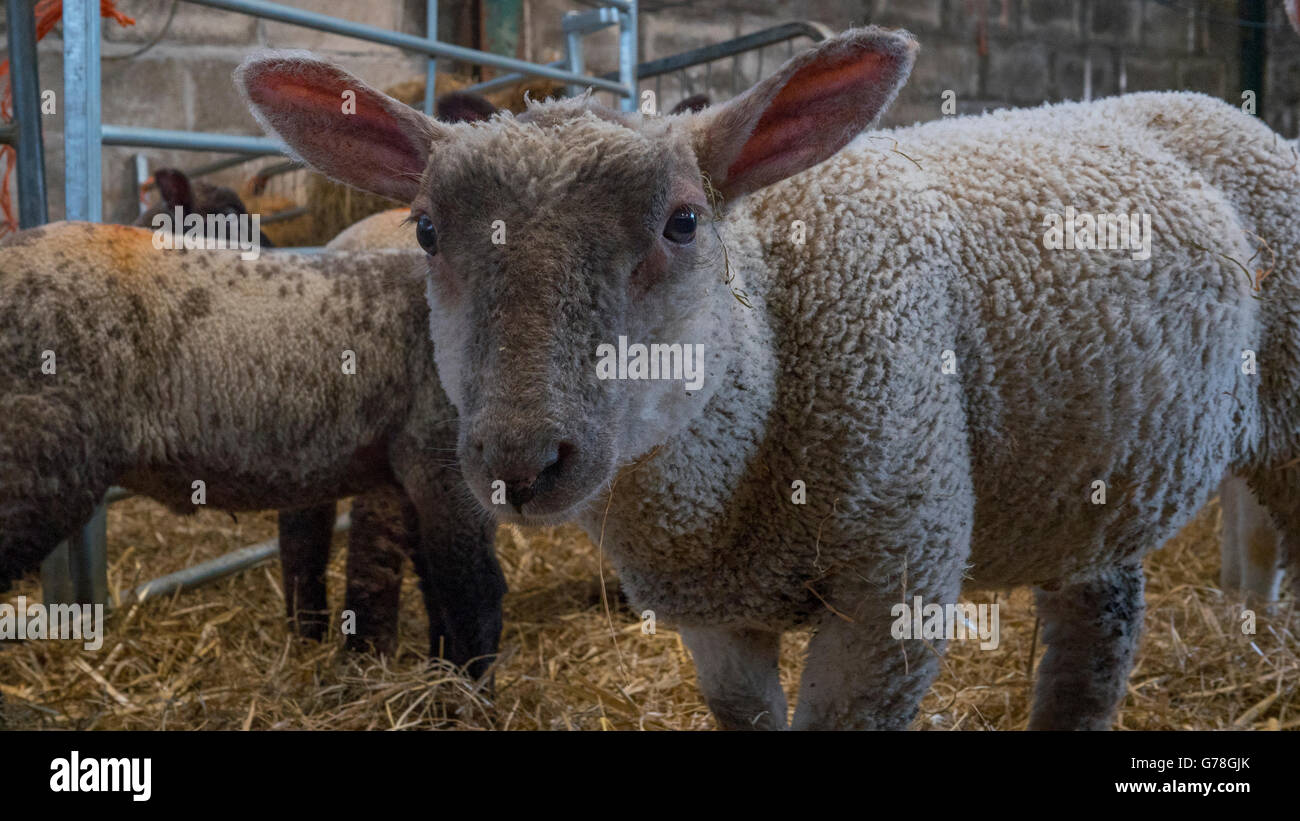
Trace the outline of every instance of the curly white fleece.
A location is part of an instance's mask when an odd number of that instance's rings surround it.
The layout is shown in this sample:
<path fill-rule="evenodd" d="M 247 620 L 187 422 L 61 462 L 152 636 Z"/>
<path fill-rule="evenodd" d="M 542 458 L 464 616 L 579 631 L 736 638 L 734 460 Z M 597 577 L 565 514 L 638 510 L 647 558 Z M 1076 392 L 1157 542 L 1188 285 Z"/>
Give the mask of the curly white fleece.
<path fill-rule="evenodd" d="M 1275 501 L 1298 496 L 1294 471 L 1265 472 L 1299 452 L 1296 232 L 1300 178 L 1294 153 L 1261 122 L 1211 97 L 1182 93 L 1156 93 L 948 120 L 864 135 L 828 162 L 750 198 L 726 224 L 732 264 L 742 270 L 756 310 L 736 308 L 748 354 L 703 416 L 648 460 L 618 476 L 607 516 L 603 499 L 583 518 L 586 528 L 608 550 L 634 603 L 683 624 L 789 627 L 830 606 L 847 613 L 917 591 L 948 601 L 963 581 L 982 586 L 1066 583 L 1133 560 L 1164 542 L 1208 499 L 1229 464 L 1273 484 Z M 1140 262 L 1127 251 L 1050 250 L 1044 246 L 1044 218 L 1069 206 L 1080 212 L 1150 213 L 1154 232 L 1151 258 Z M 1262 245 L 1266 241 L 1277 263 L 1257 294 L 1241 268 Z M 789 241 L 796 219 L 807 225 L 807 245 Z M 1258 375 L 1243 374 L 1243 350 L 1256 353 Z M 796 479 L 807 484 L 807 505 L 790 501 Z M 1096 481 L 1107 484 L 1106 504 L 1093 503 Z M 955 355 L 956 374 L 942 373 L 945 350 Z"/>

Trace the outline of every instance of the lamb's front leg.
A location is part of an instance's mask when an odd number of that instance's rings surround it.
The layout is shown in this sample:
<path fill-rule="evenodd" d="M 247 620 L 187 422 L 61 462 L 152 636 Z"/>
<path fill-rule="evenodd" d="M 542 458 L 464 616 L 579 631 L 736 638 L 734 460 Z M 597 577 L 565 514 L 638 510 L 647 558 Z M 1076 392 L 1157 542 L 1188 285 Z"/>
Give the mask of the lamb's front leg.
<path fill-rule="evenodd" d="M 730 730 L 782 729 L 787 728 L 787 702 L 779 680 L 778 666 L 780 633 L 756 629 L 725 627 L 681 628 L 681 634 L 694 660 L 701 691 L 720 728 Z"/>
<path fill-rule="evenodd" d="M 1125 690 L 1140 636 L 1144 609 L 1144 577 L 1140 563 L 1111 568 L 1089 581 L 1067 585 L 1055 591 L 1036 590 L 1038 614 L 1043 626 L 1042 637 L 1048 647 L 1039 665 L 1029 729 L 1039 730 L 1058 729 L 1109 729 Z"/>
<path fill-rule="evenodd" d="M 429 618 L 430 654 L 464 668 L 473 679 L 480 679 L 489 674 L 497 655 L 503 624 L 502 603 L 508 587 L 495 553 L 496 524 L 471 497 L 457 464 L 442 464 L 428 455 L 448 443 L 437 438 L 399 437 L 393 447 L 394 467 L 407 496 L 406 505 L 415 517 L 411 558 L 418 575 Z"/>
<path fill-rule="evenodd" d="M 845 601 L 822 616 L 811 641 L 793 721 L 795 730 L 906 730 L 919 709 L 920 702 L 939 672 L 944 639 L 923 640 L 919 637 L 895 638 L 892 629 L 898 597 L 887 597 L 873 591 L 855 602 Z M 956 603 L 957 586 L 953 589 L 932 593 L 922 590 L 909 591 L 905 601 L 910 607 L 918 594 L 926 604 Z"/>

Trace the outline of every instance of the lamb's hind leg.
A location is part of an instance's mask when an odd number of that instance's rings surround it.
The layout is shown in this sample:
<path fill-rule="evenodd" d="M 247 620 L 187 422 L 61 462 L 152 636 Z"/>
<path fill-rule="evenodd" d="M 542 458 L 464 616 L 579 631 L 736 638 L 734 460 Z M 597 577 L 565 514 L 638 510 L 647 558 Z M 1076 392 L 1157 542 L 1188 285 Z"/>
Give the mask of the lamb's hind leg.
<path fill-rule="evenodd" d="M 346 643 L 350 650 L 372 650 L 389 655 L 396 650 L 403 558 L 414 550 L 415 516 L 399 487 L 380 489 L 355 497 L 351 514 L 352 519 L 346 568 L 347 582 L 345 606 L 355 620 L 355 631 L 348 636 Z"/>
<path fill-rule="evenodd" d="M 703 628 L 682 628 L 681 634 L 694 659 L 701 691 L 720 728 L 730 730 L 782 729 L 787 728 L 787 702 L 779 680 L 778 662 L 780 633 L 747 628 L 707 627 Z"/>
<path fill-rule="evenodd" d="M 25 395 L 0 398 L 0 591 L 8 590 L 13 580 L 38 567 L 43 559 L 62 541 L 87 522 L 110 485 L 113 471 L 108 465 L 111 443 L 108 437 L 91 437 L 82 432 L 94 426 L 78 419 L 74 410 L 79 402 L 52 400 L 44 396 Z"/>
<path fill-rule="evenodd" d="M 329 617 L 325 576 L 332 541 L 336 504 L 330 503 L 294 510 L 281 510 L 278 514 L 278 526 L 282 579 L 288 620 L 300 636 L 317 640 L 324 638 Z"/>
<path fill-rule="evenodd" d="M 1035 730 L 1064 729 L 1109 729 L 1126 689 L 1141 631 L 1144 609 L 1144 577 L 1140 563 L 1116 566 L 1086 581 L 1066 585 L 1052 591 L 1036 589 L 1037 612 L 1043 626 L 1041 634 L 1047 649 L 1039 665 L 1029 728 Z"/>

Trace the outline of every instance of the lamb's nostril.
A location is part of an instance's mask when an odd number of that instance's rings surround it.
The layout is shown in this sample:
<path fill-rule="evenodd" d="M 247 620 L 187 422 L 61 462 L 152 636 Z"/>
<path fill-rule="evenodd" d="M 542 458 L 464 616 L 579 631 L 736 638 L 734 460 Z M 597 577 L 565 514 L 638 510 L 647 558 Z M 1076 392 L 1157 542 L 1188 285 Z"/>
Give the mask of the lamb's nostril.
<path fill-rule="evenodd" d="M 545 448 L 530 462 L 515 461 L 508 469 L 502 468 L 495 474 L 505 485 L 505 501 L 517 510 L 533 498 L 550 490 L 559 479 L 562 471 L 572 458 L 574 446 L 567 442 L 557 442 Z"/>
<path fill-rule="evenodd" d="M 560 456 L 557 448 L 553 448 L 548 449 L 546 456 L 540 461 L 538 475 L 539 479 L 554 471 L 560 463 Z"/>
<path fill-rule="evenodd" d="M 568 442 L 559 442 L 548 450 L 548 454 L 537 476 L 536 484 L 539 493 L 546 490 L 557 481 L 566 464 L 571 461 L 575 446 Z"/>
<path fill-rule="evenodd" d="M 536 491 L 536 478 L 531 478 L 524 480 L 506 481 L 506 501 L 517 510 L 524 504 L 532 499 Z"/>
<path fill-rule="evenodd" d="M 561 470 L 566 463 L 571 461 L 576 447 L 567 441 L 563 441 L 558 444 L 556 450 L 556 461 L 549 466 L 548 469 Z"/>

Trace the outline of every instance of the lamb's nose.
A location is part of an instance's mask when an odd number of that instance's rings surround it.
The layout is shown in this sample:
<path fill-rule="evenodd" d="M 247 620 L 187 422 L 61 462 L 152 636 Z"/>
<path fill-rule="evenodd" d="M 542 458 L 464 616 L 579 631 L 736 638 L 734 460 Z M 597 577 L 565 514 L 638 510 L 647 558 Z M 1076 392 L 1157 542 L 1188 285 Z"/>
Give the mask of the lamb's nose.
<path fill-rule="evenodd" d="M 551 488 L 574 450 L 569 442 L 550 442 L 543 446 L 530 450 L 530 454 L 494 452 L 490 446 L 485 454 L 489 475 L 494 482 L 498 480 L 505 484 L 505 501 L 518 512 L 522 506 L 539 494 Z"/>

